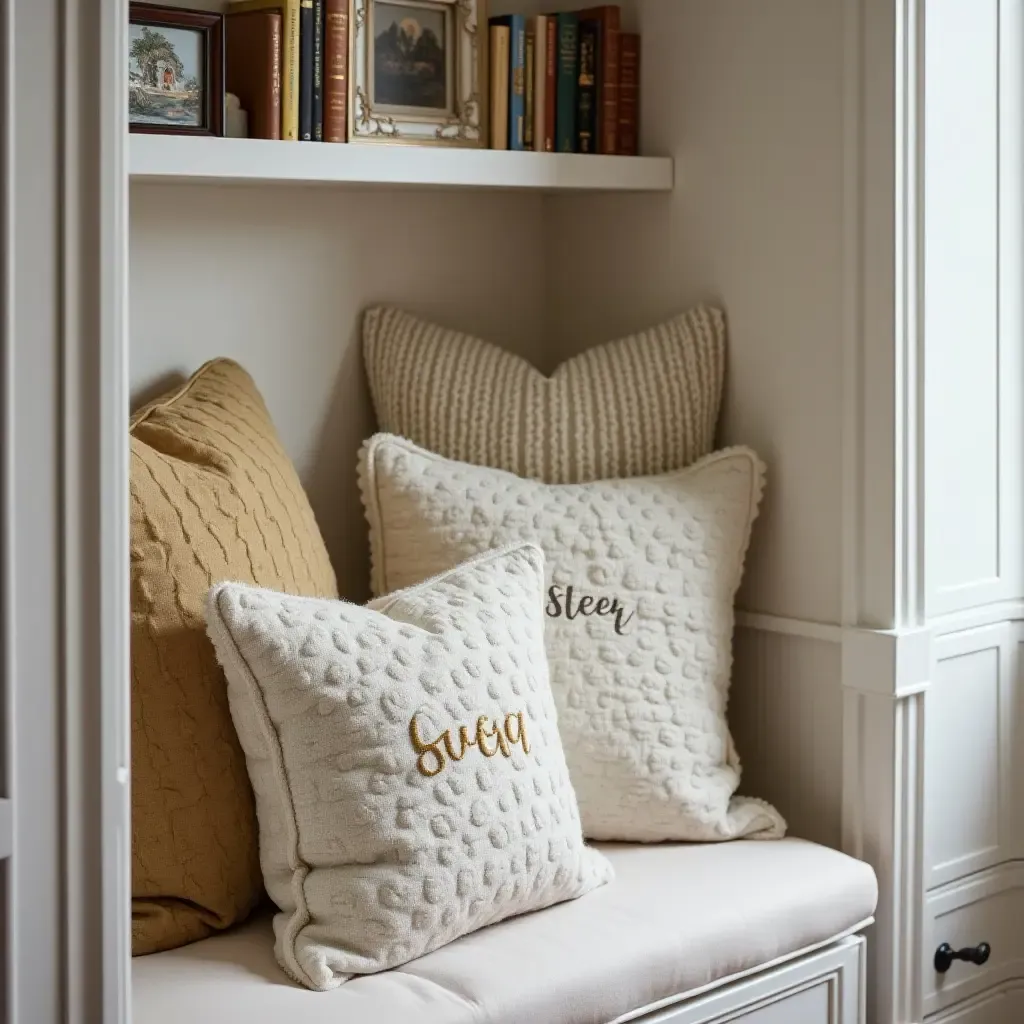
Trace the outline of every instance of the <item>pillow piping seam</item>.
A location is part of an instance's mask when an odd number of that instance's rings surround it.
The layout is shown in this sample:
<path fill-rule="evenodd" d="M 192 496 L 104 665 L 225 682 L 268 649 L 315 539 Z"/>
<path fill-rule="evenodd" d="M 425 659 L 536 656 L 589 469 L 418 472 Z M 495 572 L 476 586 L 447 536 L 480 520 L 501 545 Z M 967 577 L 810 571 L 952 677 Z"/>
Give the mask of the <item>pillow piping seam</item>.
<path fill-rule="evenodd" d="M 317 988 L 315 982 L 301 966 L 295 954 L 294 944 L 298 934 L 311 920 L 304 889 L 304 882 L 312 868 L 301 859 L 299 848 L 299 829 L 279 736 L 268 711 L 262 690 L 256 677 L 238 646 L 221 613 L 220 598 L 226 584 L 221 584 L 211 590 L 208 602 L 215 614 L 219 639 L 225 641 L 226 653 L 235 663 L 246 683 L 274 764 L 274 775 L 281 789 L 288 812 L 291 860 L 298 866 L 292 868 L 292 886 L 296 899 L 296 906 L 284 931 L 282 950 L 288 963 L 282 966 L 301 984 Z"/>
<path fill-rule="evenodd" d="M 184 398 L 215 366 L 235 362 L 225 357 L 215 357 L 202 364 L 189 378 L 181 383 L 178 388 L 145 404 L 130 417 L 129 426 L 129 434 L 133 432 L 135 428 L 143 423 L 152 415 L 161 410 L 166 409 L 174 405 Z"/>

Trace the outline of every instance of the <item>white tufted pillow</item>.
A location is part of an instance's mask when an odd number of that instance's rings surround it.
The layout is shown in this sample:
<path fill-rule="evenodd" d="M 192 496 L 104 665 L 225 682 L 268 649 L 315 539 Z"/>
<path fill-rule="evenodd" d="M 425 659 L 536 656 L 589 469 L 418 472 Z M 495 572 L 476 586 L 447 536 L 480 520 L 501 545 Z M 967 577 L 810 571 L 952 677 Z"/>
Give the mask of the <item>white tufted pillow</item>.
<path fill-rule="evenodd" d="M 611 865 L 583 843 L 578 810 L 557 730 L 543 641 L 543 555 L 535 546 L 522 545 L 484 555 L 411 589 L 364 608 L 334 600 L 297 598 L 228 582 L 212 588 L 207 601 L 208 629 L 227 677 L 230 706 L 256 796 L 261 862 L 267 890 L 281 911 L 275 916 L 276 958 L 292 978 L 312 989 L 333 989 L 352 976 L 392 968 L 490 923 L 577 897 L 612 878 Z"/>
<path fill-rule="evenodd" d="M 442 458 L 398 437 L 376 434 L 363 448 L 360 459 L 361 488 L 370 525 L 374 594 L 404 587 L 496 545 L 526 541 L 539 544 L 545 552 L 548 577 L 546 643 L 561 734 L 587 837 L 608 840 L 723 840 L 747 836 L 774 839 L 786 828 L 777 810 L 760 800 L 735 797 L 741 770 L 725 718 L 732 659 L 733 603 L 762 490 L 763 467 L 753 452 L 739 447 L 710 455 L 690 468 L 658 476 L 575 485 L 549 485 Z"/>
<path fill-rule="evenodd" d="M 404 437 L 448 457 L 556 484 L 651 474 L 683 467 L 712 450 L 723 388 L 725 357 L 725 318 L 718 308 L 700 306 L 636 335 L 599 345 L 562 363 L 549 378 L 522 359 L 488 342 L 422 321 L 396 308 L 369 309 L 363 319 L 364 359 L 379 430 Z"/>

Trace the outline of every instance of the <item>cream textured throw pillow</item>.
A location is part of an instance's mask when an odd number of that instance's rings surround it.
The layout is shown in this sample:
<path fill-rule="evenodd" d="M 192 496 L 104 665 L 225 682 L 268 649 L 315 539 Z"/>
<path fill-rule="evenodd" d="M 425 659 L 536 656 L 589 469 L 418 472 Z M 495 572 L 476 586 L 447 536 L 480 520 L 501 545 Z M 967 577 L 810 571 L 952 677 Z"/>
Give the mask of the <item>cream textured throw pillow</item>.
<path fill-rule="evenodd" d="M 612 878 L 609 862 L 583 844 L 579 815 L 556 724 L 544 647 L 543 556 L 535 546 L 523 545 L 485 555 L 367 608 L 336 601 L 296 598 L 232 583 L 213 587 L 206 606 L 210 634 L 227 676 L 230 705 L 256 796 L 264 883 L 280 910 L 275 920 L 277 958 L 289 975 L 314 990 L 335 988 L 350 977 L 394 967 L 486 925 L 579 896 Z"/>
<path fill-rule="evenodd" d="M 774 809 L 760 800 L 734 797 L 741 771 L 726 721 L 735 597 L 762 489 L 763 467 L 753 452 L 739 447 L 710 455 L 688 469 L 659 476 L 576 485 L 549 485 L 445 459 L 392 436 L 378 434 L 363 447 L 360 460 L 361 484 L 371 532 L 374 593 L 405 587 L 489 548 L 519 541 L 537 542 L 546 553 L 546 643 L 562 738 L 587 837 L 608 840 L 723 840 L 746 836 L 781 837 L 785 824 Z"/>
<path fill-rule="evenodd" d="M 421 321 L 394 308 L 371 309 L 365 314 L 363 327 L 365 366 L 380 430 L 401 436 L 452 459 L 508 470 L 522 476 L 558 484 L 651 474 L 684 467 L 712 450 L 722 393 L 725 358 L 725 323 L 718 309 L 699 307 L 632 337 L 600 345 L 561 364 L 549 379 L 522 359 L 484 341 Z"/>

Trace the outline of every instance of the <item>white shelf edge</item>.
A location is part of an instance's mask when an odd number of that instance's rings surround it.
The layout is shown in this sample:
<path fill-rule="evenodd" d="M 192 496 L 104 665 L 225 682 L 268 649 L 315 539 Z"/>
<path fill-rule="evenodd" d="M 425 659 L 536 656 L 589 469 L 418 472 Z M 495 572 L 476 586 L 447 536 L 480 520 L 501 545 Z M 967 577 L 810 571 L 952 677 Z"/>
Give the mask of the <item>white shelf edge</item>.
<path fill-rule="evenodd" d="M 373 187 L 382 185 L 422 187 L 534 190 L 544 192 L 602 191 L 607 192 L 669 192 L 674 184 L 673 159 L 666 157 L 629 157 L 500 151 L 481 149 L 364 144 L 333 144 L 141 134 L 132 134 L 129 143 L 129 173 L 131 180 L 169 183 L 296 184 Z"/>

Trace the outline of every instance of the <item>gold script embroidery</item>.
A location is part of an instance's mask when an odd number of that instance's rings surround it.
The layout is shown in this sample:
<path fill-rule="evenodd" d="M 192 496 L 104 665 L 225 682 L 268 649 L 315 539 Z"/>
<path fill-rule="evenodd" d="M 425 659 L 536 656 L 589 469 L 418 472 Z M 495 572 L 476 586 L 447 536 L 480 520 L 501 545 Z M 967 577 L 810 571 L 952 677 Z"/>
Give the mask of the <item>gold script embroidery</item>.
<path fill-rule="evenodd" d="M 448 760 L 461 761 L 470 747 L 476 746 L 482 755 L 489 758 L 499 753 L 510 758 L 513 746 L 520 745 L 525 755 L 531 751 L 526 729 L 524 712 L 514 712 L 506 715 L 503 722 L 493 721 L 486 715 L 481 715 L 476 719 L 475 732 L 471 735 L 469 726 L 461 725 L 456 729 L 457 741 L 452 737 L 452 729 L 447 729 L 433 740 L 426 739 L 422 734 L 415 714 L 409 722 L 409 734 L 412 745 L 417 754 L 417 770 L 427 778 L 437 776 L 444 768 Z M 493 747 L 488 745 L 489 740 L 495 741 Z"/>

